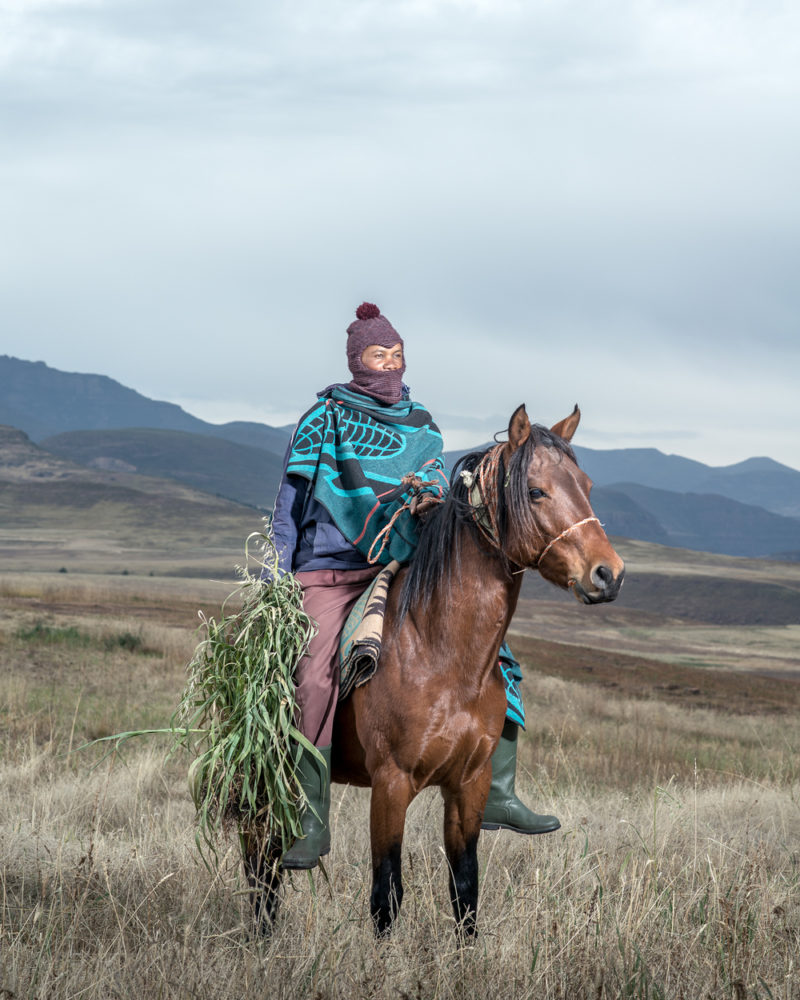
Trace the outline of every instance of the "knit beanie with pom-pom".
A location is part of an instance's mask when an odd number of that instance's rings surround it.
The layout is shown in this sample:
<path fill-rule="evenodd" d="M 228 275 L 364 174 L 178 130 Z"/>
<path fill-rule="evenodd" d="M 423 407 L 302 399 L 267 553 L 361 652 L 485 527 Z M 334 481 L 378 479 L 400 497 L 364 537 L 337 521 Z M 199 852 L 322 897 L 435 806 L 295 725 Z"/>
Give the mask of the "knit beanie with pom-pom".
<path fill-rule="evenodd" d="M 353 376 L 353 381 L 346 387 L 354 391 L 364 393 L 387 404 L 397 403 L 401 400 L 403 393 L 402 377 L 406 369 L 405 360 L 400 368 L 392 371 L 377 371 L 367 368 L 361 361 L 362 354 L 367 347 L 374 345 L 389 348 L 399 344 L 403 347 L 403 340 L 377 306 L 371 303 L 363 302 L 356 311 L 356 320 L 347 328 L 347 356 L 349 369 Z"/>

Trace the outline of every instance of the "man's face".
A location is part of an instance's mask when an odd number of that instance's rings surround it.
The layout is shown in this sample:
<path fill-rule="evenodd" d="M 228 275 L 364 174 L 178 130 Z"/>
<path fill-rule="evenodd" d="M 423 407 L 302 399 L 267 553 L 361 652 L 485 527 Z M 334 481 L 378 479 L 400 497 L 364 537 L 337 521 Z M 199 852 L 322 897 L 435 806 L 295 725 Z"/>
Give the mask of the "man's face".
<path fill-rule="evenodd" d="M 403 347 L 398 343 L 388 348 L 377 345 L 370 345 L 362 352 L 361 361 L 365 368 L 375 371 L 394 371 L 403 367 Z"/>

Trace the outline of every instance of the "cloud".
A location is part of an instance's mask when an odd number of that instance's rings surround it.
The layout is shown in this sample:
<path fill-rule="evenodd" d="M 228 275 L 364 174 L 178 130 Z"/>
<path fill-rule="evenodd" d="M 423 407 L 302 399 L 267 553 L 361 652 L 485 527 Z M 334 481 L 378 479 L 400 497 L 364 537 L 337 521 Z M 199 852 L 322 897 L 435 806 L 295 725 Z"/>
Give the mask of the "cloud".
<path fill-rule="evenodd" d="M 726 4 L 720 3 L 565 2 L 408 2 L 404 0 L 282 0 L 266 4 L 240 0 L 224 7 L 185 0 L 117 0 L 113 2 L 6 2 L 1 6 L 4 65 L 12 69 L 37 67 L 41 81 L 52 74 L 79 82 L 92 80 L 132 91 L 156 81 L 167 99 L 183 87 L 223 95 L 260 95 L 347 97 L 361 104 L 381 102 L 389 95 L 472 102 L 477 97 L 515 93 L 571 96 L 570 92 L 675 86 L 685 90 L 700 83 L 738 88 L 795 89 L 798 76 L 798 12 L 794 6 L 777 2 Z"/>
<path fill-rule="evenodd" d="M 531 399 L 542 419 L 554 419 L 579 398 L 597 435 L 664 434 L 710 453 L 728 447 L 744 402 L 752 427 L 796 427 L 797 314 L 800 138 L 794 124 L 800 77 L 800 7 L 774 2 L 518 2 L 451 0 L 305 0 L 217 5 L 175 0 L 24 2 L 0 2 L 0 224 L 15 238 L 0 245 L 0 297 L 9 351 L 66 368 L 103 371 L 151 395 L 299 412 L 315 388 L 343 376 L 343 330 L 361 298 L 378 300 L 408 340 L 414 390 L 443 411 L 478 418 Z M 798 464 L 800 454 L 786 436 L 775 456 Z"/>

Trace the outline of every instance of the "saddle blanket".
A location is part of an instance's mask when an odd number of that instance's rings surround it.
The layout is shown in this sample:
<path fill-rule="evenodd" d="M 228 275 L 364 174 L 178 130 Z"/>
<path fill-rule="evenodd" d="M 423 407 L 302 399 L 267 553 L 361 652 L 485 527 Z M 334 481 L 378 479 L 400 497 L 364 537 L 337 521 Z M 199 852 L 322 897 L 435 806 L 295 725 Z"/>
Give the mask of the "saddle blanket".
<path fill-rule="evenodd" d="M 399 561 L 393 560 L 378 574 L 355 604 L 343 628 L 340 643 L 340 676 L 339 701 L 344 700 L 352 693 L 353 689 L 366 683 L 376 672 L 381 653 L 383 622 L 389 588 L 400 565 Z M 499 665 L 506 690 L 507 702 L 506 718 L 525 728 L 525 711 L 519 686 L 522 676 L 519 664 L 504 640 L 499 653 Z"/>
<path fill-rule="evenodd" d="M 340 643 L 340 677 L 339 700 L 343 700 L 349 696 L 354 688 L 367 682 L 375 673 L 381 653 L 384 614 L 389 587 L 401 563 L 393 559 L 375 578 L 355 604 L 343 628 Z"/>

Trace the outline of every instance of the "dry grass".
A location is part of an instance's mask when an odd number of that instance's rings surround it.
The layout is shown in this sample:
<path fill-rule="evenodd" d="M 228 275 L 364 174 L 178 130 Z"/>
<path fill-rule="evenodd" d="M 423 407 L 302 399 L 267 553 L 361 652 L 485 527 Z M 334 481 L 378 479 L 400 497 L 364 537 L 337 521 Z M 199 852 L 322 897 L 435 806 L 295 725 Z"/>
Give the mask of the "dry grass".
<path fill-rule="evenodd" d="M 287 886 L 280 923 L 272 941 L 254 941 L 248 936 L 246 908 L 233 849 L 213 875 L 198 865 L 191 835 L 191 810 L 178 773 L 164 771 L 156 754 L 144 750 L 113 771 L 72 771 L 45 751 L 23 756 L 0 772 L 2 813 L 15 818 L 2 828 L 0 881 L 3 987 L 19 997 L 199 996 L 358 997 L 585 997 L 796 997 L 800 916 L 797 787 L 780 790 L 735 780 L 705 791 L 675 783 L 631 793 L 577 790 L 544 804 L 559 811 L 565 826 L 556 836 L 527 841 L 505 834 L 483 836 L 481 934 L 477 947 L 460 953 L 455 946 L 439 832 L 441 810 L 435 792 L 422 795 L 410 812 L 405 863 L 407 894 L 395 935 L 389 943 L 375 943 L 370 930 L 367 795 L 344 788 L 334 804 L 334 849 L 324 875 L 294 875 Z"/>
<path fill-rule="evenodd" d="M 199 604 L 223 600 L 238 581 L 228 559 L 227 569 L 209 580 L 193 579 L 188 583 L 185 577 L 122 573 L 117 575 L 42 573 L 11 573 L 0 575 L 0 598 L 4 599 L 3 614 L 10 615 L 14 608 L 46 611 L 73 604 L 82 619 L 113 610 L 115 615 L 124 615 L 138 606 L 151 607 L 161 603 L 172 612 L 178 611 L 182 615 L 188 610 L 193 620 Z"/>
<path fill-rule="evenodd" d="M 73 747 L 93 732 L 165 723 L 183 683 L 183 667 L 194 643 L 193 615 L 181 626 L 185 598 L 161 594 L 161 617 L 153 622 L 136 614 L 147 592 L 88 601 L 80 615 L 80 594 L 50 593 L 47 601 L 67 611 L 31 607 L 42 593 L 8 597 L 0 631 L 0 997 L 31 998 L 185 997 L 414 998 L 502 997 L 781 998 L 800 997 L 800 781 L 797 770 L 800 724 L 796 714 L 744 716 L 623 695 L 608 688 L 529 673 L 526 693 L 531 722 L 521 750 L 519 784 L 531 804 L 561 816 L 562 831 L 539 839 L 487 833 L 481 839 L 480 937 L 475 947 L 457 950 L 447 894 L 439 795 L 426 791 L 410 809 L 404 857 L 406 896 L 393 939 L 379 944 L 370 933 L 369 900 L 368 793 L 344 787 L 333 796 L 334 847 L 324 870 L 288 878 L 279 923 L 269 942 L 250 938 L 235 844 L 211 873 L 198 862 L 184 761 L 163 766 L 160 746 L 142 744 L 94 769 Z M 128 631 L 140 638 L 131 649 L 114 642 Z M 52 633 L 30 632 L 38 619 Z"/>

